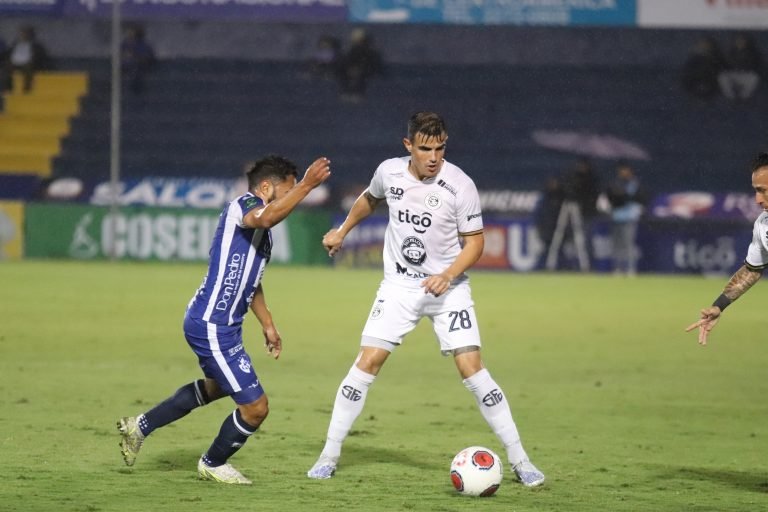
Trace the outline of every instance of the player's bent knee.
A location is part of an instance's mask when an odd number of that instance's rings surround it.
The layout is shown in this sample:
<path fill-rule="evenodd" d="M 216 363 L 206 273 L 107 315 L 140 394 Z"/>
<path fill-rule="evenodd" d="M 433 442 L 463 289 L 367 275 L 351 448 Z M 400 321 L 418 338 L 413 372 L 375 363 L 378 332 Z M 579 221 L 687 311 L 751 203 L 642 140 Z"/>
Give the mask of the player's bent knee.
<path fill-rule="evenodd" d="M 391 348 L 387 349 L 381 347 L 363 346 L 355 362 L 355 366 L 362 371 L 372 375 L 377 375 L 383 365 L 391 352 Z"/>
<path fill-rule="evenodd" d="M 206 394 L 208 398 L 208 403 L 212 402 L 221 398 L 227 395 L 221 388 L 215 380 L 211 378 L 204 378 L 204 387 Z"/>
<path fill-rule="evenodd" d="M 265 420 L 269 413 L 269 407 L 266 395 L 263 395 L 255 401 L 248 404 L 242 404 L 238 406 L 240 414 L 244 421 L 253 426 L 257 427 Z"/>
<path fill-rule="evenodd" d="M 470 377 L 483 369 L 483 364 L 480 355 L 480 351 L 478 346 L 468 346 L 456 349 L 453 351 L 455 364 L 461 376 L 465 379 Z"/>

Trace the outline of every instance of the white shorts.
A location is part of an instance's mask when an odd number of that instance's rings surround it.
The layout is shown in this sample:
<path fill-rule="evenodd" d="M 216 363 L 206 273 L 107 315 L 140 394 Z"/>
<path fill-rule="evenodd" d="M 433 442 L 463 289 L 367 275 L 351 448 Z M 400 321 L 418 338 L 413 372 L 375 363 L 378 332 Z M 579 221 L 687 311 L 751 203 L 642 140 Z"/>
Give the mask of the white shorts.
<path fill-rule="evenodd" d="M 402 342 L 403 338 L 415 328 L 421 318 L 427 317 L 433 322 L 433 328 L 443 354 L 446 355 L 458 348 L 469 346 L 481 346 L 479 330 L 470 288 L 468 282 L 460 283 L 439 297 L 429 294 L 425 294 L 422 288 L 403 287 L 385 281 L 381 284 L 362 334 L 361 345 L 382 348 L 391 351 Z"/>

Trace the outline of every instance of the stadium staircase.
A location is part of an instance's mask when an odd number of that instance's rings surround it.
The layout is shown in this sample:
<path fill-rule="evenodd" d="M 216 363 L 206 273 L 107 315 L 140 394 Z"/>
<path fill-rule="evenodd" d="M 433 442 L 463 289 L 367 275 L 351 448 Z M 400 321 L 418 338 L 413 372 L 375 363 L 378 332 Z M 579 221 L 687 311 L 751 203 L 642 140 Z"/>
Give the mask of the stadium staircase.
<path fill-rule="evenodd" d="M 52 175 L 52 160 L 60 151 L 62 138 L 68 135 L 70 127 L 70 120 L 79 113 L 81 99 L 88 91 L 88 75 L 80 72 L 41 72 L 36 74 L 32 91 L 27 93 L 22 90 L 20 74 L 14 76 L 12 90 L 4 95 L 4 108 L 0 116 L 0 173 L 15 175 L 34 175 L 44 179 Z"/>

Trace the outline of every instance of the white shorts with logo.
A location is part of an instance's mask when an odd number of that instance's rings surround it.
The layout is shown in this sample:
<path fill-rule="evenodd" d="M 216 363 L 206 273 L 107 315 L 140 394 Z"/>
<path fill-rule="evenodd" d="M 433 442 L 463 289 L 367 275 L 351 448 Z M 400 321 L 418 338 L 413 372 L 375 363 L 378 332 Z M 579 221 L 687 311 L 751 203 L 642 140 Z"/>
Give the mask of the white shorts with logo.
<path fill-rule="evenodd" d="M 448 354 L 457 348 L 481 345 L 479 330 L 470 288 L 467 282 L 458 284 L 439 297 L 429 294 L 425 294 L 423 288 L 402 287 L 384 280 L 380 286 L 367 321 L 362 333 L 361 345 L 382 348 L 390 351 L 400 344 L 405 336 L 412 331 L 423 317 L 429 318 L 433 324 L 433 328 L 443 354 Z"/>

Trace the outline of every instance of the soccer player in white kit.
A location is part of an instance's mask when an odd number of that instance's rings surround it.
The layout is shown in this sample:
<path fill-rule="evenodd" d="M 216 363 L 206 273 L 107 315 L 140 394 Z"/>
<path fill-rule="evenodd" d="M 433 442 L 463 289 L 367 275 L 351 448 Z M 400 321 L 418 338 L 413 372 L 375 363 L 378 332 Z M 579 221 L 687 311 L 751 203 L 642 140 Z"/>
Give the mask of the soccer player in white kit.
<path fill-rule="evenodd" d="M 384 276 L 363 331 L 359 355 L 338 389 L 325 445 L 316 463 L 308 472 L 308 478 L 327 479 L 334 475 L 343 442 L 363 408 L 368 389 L 390 354 L 423 317 L 430 318 L 443 355 L 451 355 L 467 389 L 474 395 L 483 416 L 506 449 L 508 460 L 522 484 L 531 487 L 541 485 L 546 478 L 529 460 L 523 447 L 505 395 L 483 364 L 480 353 L 481 341 L 466 271 L 481 257 L 484 244 L 482 215 L 478 193 L 473 181 L 459 168 L 443 159 L 446 147 L 447 133 L 444 121 L 434 112 L 418 112 L 408 122 L 408 136 L 403 141 L 409 156 L 385 160 L 376 170 L 368 188 L 355 201 L 343 223 L 323 236 L 323 245 L 332 257 L 341 249 L 345 236 L 362 220 L 372 214 L 381 202 L 386 201 L 389 211 L 383 254 Z"/>
<path fill-rule="evenodd" d="M 701 319 L 685 328 L 687 332 L 698 328 L 698 343 L 706 346 L 709 333 L 716 326 L 722 313 L 725 308 L 749 290 L 762 276 L 763 270 L 768 267 L 768 153 L 764 152 L 757 155 L 751 164 L 752 180 L 752 186 L 755 192 L 755 201 L 763 210 L 754 223 L 752 241 L 749 246 L 744 264 L 732 276 L 721 294 L 712 305 L 701 310 Z"/>

